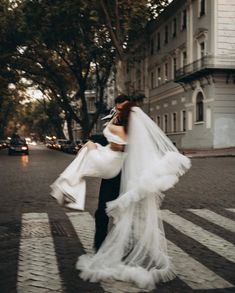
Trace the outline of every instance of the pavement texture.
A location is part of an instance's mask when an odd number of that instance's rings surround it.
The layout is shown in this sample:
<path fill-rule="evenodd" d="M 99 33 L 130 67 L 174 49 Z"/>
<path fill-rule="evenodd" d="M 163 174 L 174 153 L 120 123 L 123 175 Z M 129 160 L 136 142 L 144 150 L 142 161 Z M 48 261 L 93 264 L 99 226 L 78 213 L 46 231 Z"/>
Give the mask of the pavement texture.
<path fill-rule="evenodd" d="M 92 251 L 94 228 L 94 213 L 96 208 L 100 179 L 87 178 L 87 196 L 86 211 L 81 213 L 70 210 L 57 205 L 49 195 L 50 190 L 49 186 L 72 160 L 74 156 L 47 149 L 42 146 L 36 146 L 31 148 L 29 156 L 8 156 L 6 150 L 0 150 L 0 293 L 7 293 L 19 292 L 26 293 L 34 292 L 95 293 L 107 292 L 118 293 L 144 292 L 133 285 L 120 282 L 109 281 L 100 283 L 85 282 L 80 278 L 75 266 L 78 256 Z M 164 201 L 162 206 L 165 230 L 170 254 L 176 267 L 177 277 L 170 282 L 160 285 L 151 293 L 208 293 L 218 293 L 235 292 L 235 237 L 234 233 L 235 213 L 235 158 L 228 156 L 224 153 L 223 157 L 206 156 L 198 158 L 192 158 L 192 168 L 180 181 L 174 188 L 166 192 Z"/>
<path fill-rule="evenodd" d="M 183 153 L 189 157 L 193 158 L 197 158 L 214 157 L 235 157 L 235 147 L 231 147 L 229 148 L 211 149 L 199 149 L 201 150 L 193 149 L 190 150 L 190 149 L 182 151 L 182 153 Z"/>

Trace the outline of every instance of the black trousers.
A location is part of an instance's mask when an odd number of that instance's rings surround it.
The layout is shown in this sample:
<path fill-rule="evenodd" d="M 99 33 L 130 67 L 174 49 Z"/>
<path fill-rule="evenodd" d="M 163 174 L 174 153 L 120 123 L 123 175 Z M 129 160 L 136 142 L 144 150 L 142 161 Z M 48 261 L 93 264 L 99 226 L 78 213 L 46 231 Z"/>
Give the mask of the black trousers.
<path fill-rule="evenodd" d="M 102 179 L 100 188 L 99 197 L 98 208 L 95 213 L 95 224 L 96 228 L 94 242 L 94 246 L 96 250 L 97 251 L 100 247 L 106 236 L 108 232 L 108 228 L 109 218 L 106 213 L 105 211 L 107 202 L 113 200 L 117 198 L 119 194 L 120 186 L 121 173 L 120 172 L 117 176 L 111 179 Z"/>

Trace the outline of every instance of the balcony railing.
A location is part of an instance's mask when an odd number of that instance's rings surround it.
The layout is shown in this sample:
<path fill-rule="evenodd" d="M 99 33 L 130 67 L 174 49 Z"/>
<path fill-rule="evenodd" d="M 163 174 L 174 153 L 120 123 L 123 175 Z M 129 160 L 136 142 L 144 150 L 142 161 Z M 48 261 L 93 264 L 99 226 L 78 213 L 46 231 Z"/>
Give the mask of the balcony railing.
<path fill-rule="evenodd" d="M 183 82 L 195 77 L 198 75 L 201 75 L 206 72 L 210 72 L 215 69 L 220 70 L 235 70 L 235 58 L 233 57 L 221 56 L 216 57 L 214 56 L 204 56 L 204 57 L 177 70 L 175 74 L 175 80 L 176 82 L 183 81 Z"/>

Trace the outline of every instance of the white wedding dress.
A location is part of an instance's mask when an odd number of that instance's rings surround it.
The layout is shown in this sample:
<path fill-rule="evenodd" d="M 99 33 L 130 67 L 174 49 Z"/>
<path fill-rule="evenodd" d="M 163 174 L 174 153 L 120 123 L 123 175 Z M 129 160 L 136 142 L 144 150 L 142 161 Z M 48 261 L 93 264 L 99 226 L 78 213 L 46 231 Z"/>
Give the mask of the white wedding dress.
<path fill-rule="evenodd" d="M 176 184 L 181 176 L 190 168 L 190 159 L 180 154 L 173 144 L 155 123 L 138 107 L 133 107 L 130 116 L 128 131 L 128 143 L 124 152 L 112 152 L 109 147 L 98 147 L 96 151 L 82 150 L 78 156 L 53 185 L 54 195 L 60 202 L 64 192 L 73 195 L 78 206 L 84 207 L 83 197 L 85 190 L 85 183 L 81 176 L 85 175 L 109 178 L 118 174 L 120 170 L 122 171 L 120 191 L 119 197 L 115 200 L 107 203 L 107 214 L 113 218 L 114 225 L 97 253 L 93 255 L 86 254 L 79 257 L 76 267 L 81 271 L 80 276 L 85 280 L 96 282 L 108 279 L 113 279 L 135 283 L 139 288 L 153 289 L 158 282 L 171 280 L 175 276 L 173 267 L 168 255 L 165 235 L 160 213 L 160 205 L 164 196 L 163 192 Z M 113 138 L 112 133 L 106 128 L 104 133 L 110 142 Z"/>
<path fill-rule="evenodd" d="M 80 150 L 75 159 L 71 163 L 51 186 L 52 189 L 51 194 L 60 204 L 65 204 L 69 208 L 80 210 L 84 210 L 85 206 L 86 192 L 86 182 L 84 177 L 88 176 L 93 177 L 97 177 L 107 179 L 117 176 L 120 172 L 126 155 L 124 152 L 114 151 L 110 148 L 110 144 L 104 147 L 97 143 L 96 144 L 96 149 L 90 150 L 85 146 Z M 103 132 L 108 142 L 111 142 L 122 145 L 126 145 L 128 143 L 118 136 L 114 134 L 109 130 L 109 126 L 106 126 Z"/>

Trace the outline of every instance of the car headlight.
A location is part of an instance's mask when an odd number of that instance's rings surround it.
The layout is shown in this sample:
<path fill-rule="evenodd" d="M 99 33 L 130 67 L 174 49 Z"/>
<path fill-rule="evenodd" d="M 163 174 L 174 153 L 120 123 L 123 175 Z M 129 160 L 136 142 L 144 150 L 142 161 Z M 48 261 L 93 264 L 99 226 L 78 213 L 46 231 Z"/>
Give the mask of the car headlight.
<path fill-rule="evenodd" d="M 20 149 L 25 150 L 27 150 L 27 148 L 28 147 L 24 146 Z"/>

